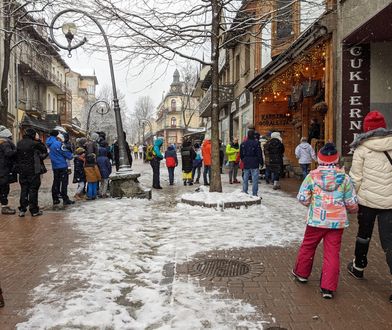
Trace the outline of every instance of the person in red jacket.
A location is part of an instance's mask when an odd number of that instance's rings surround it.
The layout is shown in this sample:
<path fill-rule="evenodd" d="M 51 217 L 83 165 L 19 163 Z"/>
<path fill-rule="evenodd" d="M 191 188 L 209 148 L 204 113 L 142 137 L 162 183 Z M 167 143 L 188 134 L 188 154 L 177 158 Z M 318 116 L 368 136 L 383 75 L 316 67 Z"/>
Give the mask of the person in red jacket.
<path fill-rule="evenodd" d="M 211 166 L 212 162 L 211 149 L 211 142 L 210 137 L 206 135 L 202 145 L 202 155 L 204 166 L 203 177 L 204 185 L 209 185 L 211 180 Z M 208 178 L 207 180 L 207 176 L 208 174 Z"/>
<path fill-rule="evenodd" d="M 178 164 L 178 160 L 177 156 L 176 151 L 173 145 L 169 145 L 165 153 L 166 164 L 167 170 L 168 168 L 169 180 L 169 184 L 172 185 L 174 184 L 174 172 L 175 168 Z"/>

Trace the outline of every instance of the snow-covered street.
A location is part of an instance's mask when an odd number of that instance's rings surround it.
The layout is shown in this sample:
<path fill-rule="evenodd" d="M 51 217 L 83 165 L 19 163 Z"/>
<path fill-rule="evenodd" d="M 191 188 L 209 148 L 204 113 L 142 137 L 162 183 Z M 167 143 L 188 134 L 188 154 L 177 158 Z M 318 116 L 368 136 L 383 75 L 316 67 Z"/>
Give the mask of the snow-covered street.
<path fill-rule="evenodd" d="M 222 208 L 222 200 L 214 195 L 209 198 L 219 204 L 218 210 L 180 204 L 181 195 L 194 193 L 198 185 L 184 187 L 177 169 L 175 186 L 168 186 L 166 168 L 161 164 L 163 190 L 153 190 L 153 200 L 107 199 L 79 203 L 59 212 L 50 211 L 50 197 L 51 171 L 46 175 L 40 195 L 40 204 L 44 210 L 44 215 L 38 218 L 11 216 L 0 220 L 0 278 L 7 305 L 0 310 L 0 329 L 131 329 L 234 329 L 239 330 L 262 329 L 339 329 L 344 328 L 373 329 L 389 329 L 392 324 L 389 304 L 385 298 L 391 292 L 383 254 L 376 235 L 369 253 L 370 264 L 366 281 L 357 281 L 344 271 L 344 264 L 351 258 L 357 225 L 353 218 L 344 234 L 342 250 L 340 284 L 334 301 L 327 302 L 320 297 L 319 284 L 322 248 L 317 252 L 312 274 L 307 285 L 294 282 L 291 271 L 305 226 L 306 209 L 297 202 L 293 194 L 299 182 L 294 179 L 284 179 L 281 186 L 291 194 L 272 190 L 271 185 L 260 183 L 259 195 L 263 198 L 260 205 L 237 209 Z M 204 262 L 219 259 L 242 262 L 250 268 L 249 272 L 231 277 L 205 274 L 198 267 Z M 151 167 L 136 160 L 133 169 L 141 173 L 141 180 L 145 187 L 151 186 Z M 229 185 L 227 175 L 222 175 L 224 191 L 239 200 L 246 198 L 240 193 L 241 185 Z M 12 189 L 12 203 L 17 204 L 18 191 L 14 185 Z"/>
<path fill-rule="evenodd" d="M 183 187 L 179 186 L 167 187 L 158 193 L 154 190 L 152 200 L 111 199 L 79 204 L 64 218 L 85 237 L 71 253 L 71 262 L 51 264 L 41 284 L 33 290 L 35 307 L 29 311 L 29 320 L 18 325 L 18 329 L 51 328 L 150 329 L 160 328 L 195 329 L 206 327 L 217 329 L 245 326 L 251 329 L 262 329 L 263 315 L 259 315 L 253 306 L 236 299 L 224 299 L 215 292 L 206 291 L 198 285 L 197 278 L 175 275 L 171 282 L 164 281 L 163 270 L 166 264 L 176 265 L 191 260 L 196 253 L 213 250 L 260 246 L 284 246 L 301 239 L 304 223 L 292 219 L 303 219 L 306 209 L 300 206 L 295 199 L 282 192 L 277 192 L 270 189 L 263 194 L 262 204 L 244 209 L 226 209 L 222 211 L 179 204 L 179 197 L 185 192 L 195 191 L 195 187 Z M 146 171 L 143 181 L 148 180 L 148 168 L 143 167 Z M 240 190 L 239 184 L 229 189 Z M 166 172 L 162 169 L 164 181 Z"/>

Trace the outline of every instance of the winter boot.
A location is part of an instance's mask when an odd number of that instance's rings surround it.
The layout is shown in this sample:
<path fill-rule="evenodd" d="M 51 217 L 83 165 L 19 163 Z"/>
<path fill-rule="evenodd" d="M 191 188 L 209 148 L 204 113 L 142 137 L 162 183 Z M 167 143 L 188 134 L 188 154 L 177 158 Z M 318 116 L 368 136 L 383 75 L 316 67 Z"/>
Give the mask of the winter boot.
<path fill-rule="evenodd" d="M 75 204 L 75 201 L 73 201 L 69 199 L 65 200 L 63 200 L 63 204 L 64 206 L 69 205 Z"/>
<path fill-rule="evenodd" d="M 35 212 L 33 214 L 32 212 L 32 217 L 37 217 L 43 215 L 43 211 L 40 210 Z"/>
<path fill-rule="evenodd" d="M 3 214 L 12 215 L 16 213 L 16 210 L 8 206 L 2 206 L 1 210 L 1 214 Z"/>
<path fill-rule="evenodd" d="M 280 185 L 279 181 L 274 181 L 273 186 L 273 190 L 276 190 L 280 189 Z"/>
<path fill-rule="evenodd" d="M 304 277 L 302 277 L 298 275 L 293 271 L 295 270 L 292 270 L 292 274 L 298 282 L 303 283 L 307 283 L 308 281 L 308 279 Z"/>
<path fill-rule="evenodd" d="M 355 265 L 355 258 L 353 261 L 348 263 L 347 268 L 348 271 L 350 275 L 357 279 L 361 279 L 363 278 L 364 270 L 363 268 L 359 268 L 356 266 Z"/>
<path fill-rule="evenodd" d="M 321 288 L 322 297 L 325 299 L 332 299 L 333 297 L 333 291 Z"/>
<path fill-rule="evenodd" d="M 185 179 L 183 182 L 184 186 L 186 186 L 187 185 L 187 181 Z"/>
<path fill-rule="evenodd" d="M 0 308 L 4 307 L 5 305 L 4 299 L 2 294 L 2 290 L 0 287 Z"/>

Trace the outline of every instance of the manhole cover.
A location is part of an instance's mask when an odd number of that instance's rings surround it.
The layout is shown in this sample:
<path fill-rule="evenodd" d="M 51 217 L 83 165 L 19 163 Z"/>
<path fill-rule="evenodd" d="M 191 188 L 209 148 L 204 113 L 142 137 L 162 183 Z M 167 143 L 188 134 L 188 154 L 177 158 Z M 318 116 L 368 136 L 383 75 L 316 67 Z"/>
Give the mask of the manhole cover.
<path fill-rule="evenodd" d="M 196 263 L 193 268 L 198 272 L 209 276 L 218 277 L 231 277 L 243 275 L 249 273 L 250 269 L 249 265 L 243 262 L 235 260 L 221 259 L 208 259 Z"/>

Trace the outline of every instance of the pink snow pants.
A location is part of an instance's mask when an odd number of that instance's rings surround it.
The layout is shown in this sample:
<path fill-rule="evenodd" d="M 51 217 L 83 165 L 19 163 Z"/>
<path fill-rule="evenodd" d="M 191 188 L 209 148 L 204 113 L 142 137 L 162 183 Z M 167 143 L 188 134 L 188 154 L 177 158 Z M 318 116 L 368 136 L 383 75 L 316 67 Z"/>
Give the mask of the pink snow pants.
<path fill-rule="evenodd" d="M 314 257 L 317 247 L 322 238 L 323 240 L 323 246 L 324 252 L 320 287 L 327 290 L 336 291 L 339 277 L 341 240 L 342 240 L 343 229 L 331 229 L 314 227 L 307 225 L 303 241 L 299 250 L 294 270 L 295 273 L 301 277 L 308 278 L 311 274 Z"/>

